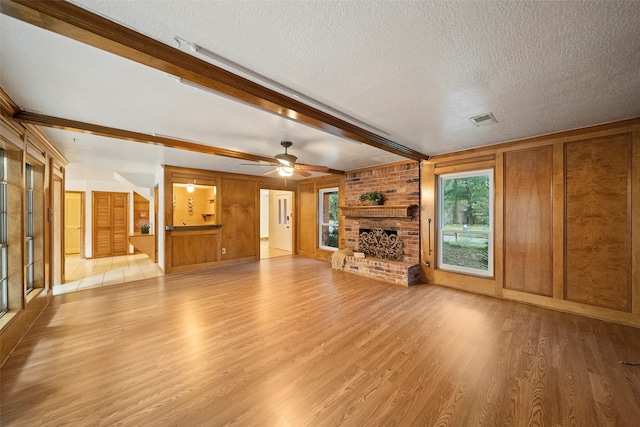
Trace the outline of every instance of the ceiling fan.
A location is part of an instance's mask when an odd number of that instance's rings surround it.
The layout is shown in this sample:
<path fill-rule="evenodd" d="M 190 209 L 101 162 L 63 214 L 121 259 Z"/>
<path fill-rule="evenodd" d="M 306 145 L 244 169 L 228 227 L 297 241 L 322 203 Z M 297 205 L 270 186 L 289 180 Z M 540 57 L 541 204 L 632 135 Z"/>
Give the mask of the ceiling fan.
<path fill-rule="evenodd" d="M 295 173 L 305 177 L 312 176 L 308 171 L 328 172 L 329 168 L 325 166 L 316 166 L 297 163 L 297 157 L 288 153 L 288 148 L 294 144 L 290 141 L 283 141 L 279 144 L 286 149 L 284 153 L 275 155 L 276 162 L 268 166 L 275 166 L 275 169 L 267 173 L 277 172 L 281 176 L 288 177 Z"/>

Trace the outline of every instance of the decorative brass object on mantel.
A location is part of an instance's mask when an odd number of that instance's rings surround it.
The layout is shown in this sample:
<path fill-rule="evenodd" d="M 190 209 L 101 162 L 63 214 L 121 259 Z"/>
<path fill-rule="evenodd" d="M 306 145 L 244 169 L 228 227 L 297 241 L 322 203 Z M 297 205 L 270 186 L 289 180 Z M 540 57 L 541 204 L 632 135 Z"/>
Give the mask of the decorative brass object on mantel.
<path fill-rule="evenodd" d="M 417 205 L 382 205 L 380 206 L 340 206 L 343 215 L 347 217 L 374 218 L 396 217 L 397 218 L 407 217 L 414 218 L 418 207 Z"/>

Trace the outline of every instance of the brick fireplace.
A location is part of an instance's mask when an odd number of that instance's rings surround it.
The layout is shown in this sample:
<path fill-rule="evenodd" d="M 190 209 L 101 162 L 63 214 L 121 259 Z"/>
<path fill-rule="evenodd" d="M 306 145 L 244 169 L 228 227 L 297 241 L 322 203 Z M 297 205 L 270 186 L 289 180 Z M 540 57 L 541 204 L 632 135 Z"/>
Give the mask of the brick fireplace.
<path fill-rule="evenodd" d="M 381 229 L 396 237 L 401 243 L 403 253 L 400 260 L 369 256 L 362 259 L 348 257 L 345 266 L 346 271 L 402 285 L 409 286 L 419 282 L 420 269 L 419 264 L 419 167 L 417 162 L 410 161 L 380 167 L 347 172 L 345 179 L 345 206 L 341 208 L 345 223 L 345 234 L 343 243 L 345 248 L 359 251 L 360 230 Z M 359 195 L 376 190 L 385 196 L 384 206 L 371 207 L 359 206 Z"/>

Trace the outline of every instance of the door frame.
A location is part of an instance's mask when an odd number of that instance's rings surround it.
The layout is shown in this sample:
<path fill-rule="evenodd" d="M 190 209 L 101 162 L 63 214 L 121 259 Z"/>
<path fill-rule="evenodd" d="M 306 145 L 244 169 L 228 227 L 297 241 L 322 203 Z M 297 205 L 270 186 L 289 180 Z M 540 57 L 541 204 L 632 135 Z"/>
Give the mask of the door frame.
<path fill-rule="evenodd" d="M 296 216 L 296 197 L 297 195 L 295 187 L 285 186 L 271 185 L 264 183 L 260 183 L 256 196 L 257 210 L 260 213 L 260 204 L 262 203 L 260 194 L 260 190 L 269 190 L 269 205 L 268 209 L 269 215 L 269 245 L 271 248 L 275 238 L 275 234 L 274 230 L 275 226 L 275 219 L 272 211 L 271 211 L 275 193 L 280 192 L 289 192 L 291 195 L 291 219 L 290 219 L 292 243 L 291 244 L 291 255 L 297 254 L 297 228 L 295 214 Z M 257 215 L 256 221 L 255 223 L 258 231 L 255 243 L 258 256 L 258 259 L 262 259 L 260 256 L 260 215 Z"/>
<path fill-rule="evenodd" d="M 153 189 L 153 195 L 154 199 L 153 204 L 154 210 L 153 208 L 154 215 L 153 222 L 154 238 L 155 244 L 154 263 L 158 263 L 158 236 L 160 232 L 159 230 L 158 223 L 159 196 L 159 186 L 160 185 L 156 184 Z"/>
<path fill-rule="evenodd" d="M 48 209 L 48 217 L 50 224 L 50 262 L 49 281 L 52 286 L 64 283 L 65 271 L 65 218 L 64 214 L 65 210 L 65 203 L 64 178 L 53 172 L 51 175 L 51 200 Z"/>

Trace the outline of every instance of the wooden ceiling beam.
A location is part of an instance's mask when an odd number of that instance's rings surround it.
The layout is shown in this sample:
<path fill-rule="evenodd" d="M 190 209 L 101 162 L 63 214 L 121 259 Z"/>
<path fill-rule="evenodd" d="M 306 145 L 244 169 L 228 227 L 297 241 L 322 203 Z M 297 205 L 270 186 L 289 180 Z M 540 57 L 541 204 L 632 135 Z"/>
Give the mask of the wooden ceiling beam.
<path fill-rule="evenodd" d="M 322 130 L 331 134 L 353 140 L 408 158 L 416 160 L 428 159 L 428 156 L 319 110 L 220 68 L 161 42 L 141 34 L 80 7 L 65 1 L 1 0 L 0 5 L 0 12 L 14 18 L 73 39 L 189 81 L 235 99 L 287 118 Z"/>
<path fill-rule="evenodd" d="M 227 157 L 256 162 L 264 162 L 275 163 L 274 157 L 268 157 L 222 148 L 165 137 L 151 135 L 93 124 L 28 112 L 22 111 L 13 116 L 15 119 L 24 124 L 28 124 L 64 130 L 84 133 L 134 142 L 143 143 L 200 153 Z M 344 174 L 344 171 L 333 169 L 328 169 L 326 173 L 337 174 Z"/>

